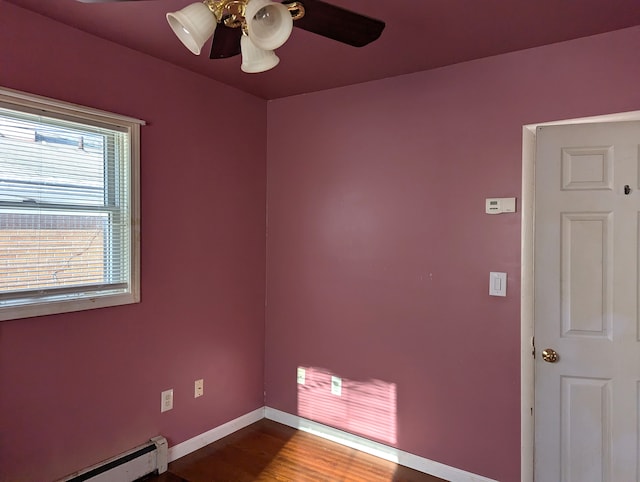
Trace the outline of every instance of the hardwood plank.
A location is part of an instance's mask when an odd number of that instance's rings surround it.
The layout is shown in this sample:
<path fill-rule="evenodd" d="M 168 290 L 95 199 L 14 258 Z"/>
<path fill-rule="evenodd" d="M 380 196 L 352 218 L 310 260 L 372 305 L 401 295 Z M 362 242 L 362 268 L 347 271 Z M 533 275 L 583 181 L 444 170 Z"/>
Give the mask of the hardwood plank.
<path fill-rule="evenodd" d="M 263 419 L 241 430 L 171 463 L 166 474 L 144 478 L 149 482 L 437 482 L 447 482 L 440 479 L 350 448 L 269 420 Z"/>

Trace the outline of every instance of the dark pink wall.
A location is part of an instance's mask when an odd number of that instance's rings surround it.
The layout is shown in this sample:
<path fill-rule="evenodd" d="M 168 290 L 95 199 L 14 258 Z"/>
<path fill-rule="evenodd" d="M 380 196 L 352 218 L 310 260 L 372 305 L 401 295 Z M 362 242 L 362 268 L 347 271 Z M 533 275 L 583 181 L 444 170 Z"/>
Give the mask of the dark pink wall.
<path fill-rule="evenodd" d="M 265 219 L 265 137 L 266 102 L 138 53 L 37 16 L 0 0 L 0 85 L 145 119 L 149 124 L 142 129 L 142 259 L 141 304 L 0 323 L 0 481 L 48 481 L 132 448 L 154 435 L 165 434 L 171 446 L 263 406 Z M 160 414 L 160 392 L 174 388 L 174 410 Z M 205 379 L 204 397 L 193 399 L 194 379 Z"/>
<path fill-rule="evenodd" d="M 0 0 L 0 85 L 139 117 L 150 122 L 142 131 L 142 304 L 0 323 L 0 481 L 51 480 L 132 447 L 157 434 L 165 434 L 172 446 L 263 405 L 265 146 L 268 137 L 269 234 L 266 381 L 269 406 L 297 414 L 296 366 L 303 366 L 338 375 L 359 389 L 359 408 L 363 414 L 376 387 L 388 387 L 391 399 L 383 407 L 396 413 L 384 422 L 400 449 L 505 482 L 519 481 L 519 309 L 520 215 L 487 216 L 483 213 L 485 196 L 520 196 L 522 124 L 548 120 L 640 109 L 639 28 L 383 81 L 270 102 L 268 112 L 264 102 L 196 75 L 34 15 Z M 509 295 L 505 300 L 487 296 L 488 271 L 508 271 Z M 160 415 L 160 391 L 175 388 L 175 410 Z M 193 400 L 193 380 L 205 378 L 205 397 Z"/>
<path fill-rule="evenodd" d="M 493 216 L 484 214 L 485 197 L 521 197 L 522 125 L 530 123 L 640 109 L 640 56 L 640 31 L 640 27 L 619 32 L 371 83 L 269 102 L 268 115 L 268 196 L 266 382 L 268 406 L 298 414 L 296 366 L 314 367 L 356 381 L 376 380 L 396 386 L 397 446 L 406 451 L 503 482 L 520 481 L 520 214 Z M 488 297 L 489 271 L 508 272 L 508 297 Z"/>

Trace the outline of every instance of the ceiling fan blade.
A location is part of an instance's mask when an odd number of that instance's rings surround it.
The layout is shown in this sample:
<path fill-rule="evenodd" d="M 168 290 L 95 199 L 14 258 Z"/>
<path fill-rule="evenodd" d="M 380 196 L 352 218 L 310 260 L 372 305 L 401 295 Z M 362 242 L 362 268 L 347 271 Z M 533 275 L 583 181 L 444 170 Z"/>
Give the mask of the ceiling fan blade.
<path fill-rule="evenodd" d="M 379 38 L 385 26 L 383 21 L 361 15 L 356 13 L 324 2 L 320 0 L 299 0 L 305 8 L 305 15 L 294 22 L 294 26 L 343 43 L 357 47 L 362 47 Z M 283 1 L 285 5 L 293 2 L 293 0 Z"/>
<path fill-rule="evenodd" d="M 240 41 L 242 34 L 242 29 L 227 27 L 222 23 L 217 26 L 214 34 L 210 56 L 210 59 L 219 59 L 232 57 L 241 53 Z"/>

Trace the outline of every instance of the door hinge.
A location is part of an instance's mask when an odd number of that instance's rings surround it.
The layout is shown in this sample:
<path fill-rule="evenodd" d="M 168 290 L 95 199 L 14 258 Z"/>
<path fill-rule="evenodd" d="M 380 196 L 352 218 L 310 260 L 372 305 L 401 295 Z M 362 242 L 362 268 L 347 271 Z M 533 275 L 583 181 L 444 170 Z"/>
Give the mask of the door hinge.
<path fill-rule="evenodd" d="M 532 352 L 532 356 L 535 360 L 536 357 L 535 346 L 535 339 L 533 336 L 531 339 Z"/>

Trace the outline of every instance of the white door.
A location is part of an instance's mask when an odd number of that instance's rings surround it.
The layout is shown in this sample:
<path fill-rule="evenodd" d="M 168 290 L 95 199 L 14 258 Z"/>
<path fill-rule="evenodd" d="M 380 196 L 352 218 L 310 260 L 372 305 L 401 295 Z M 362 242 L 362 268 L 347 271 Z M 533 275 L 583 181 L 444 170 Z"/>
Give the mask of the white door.
<path fill-rule="evenodd" d="M 537 131 L 535 193 L 535 424 L 534 473 L 536 482 L 638 482 L 640 385 L 640 326 L 638 314 L 639 285 L 640 173 L 640 122 L 538 127 Z M 544 349 L 554 350 L 558 357 L 554 362 L 552 352 L 543 360 Z"/>

